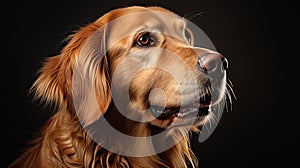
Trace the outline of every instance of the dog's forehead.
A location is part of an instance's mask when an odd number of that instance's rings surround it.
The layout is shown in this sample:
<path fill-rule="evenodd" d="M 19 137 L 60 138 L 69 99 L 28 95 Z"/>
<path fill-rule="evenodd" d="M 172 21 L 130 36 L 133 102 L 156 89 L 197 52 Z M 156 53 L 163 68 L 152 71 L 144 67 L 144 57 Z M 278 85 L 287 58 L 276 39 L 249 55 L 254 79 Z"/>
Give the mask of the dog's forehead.
<path fill-rule="evenodd" d="M 128 13 L 125 15 L 120 16 L 112 20 L 105 25 L 109 30 L 109 38 L 108 40 L 112 43 L 116 42 L 126 37 L 131 36 L 137 33 L 142 32 L 156 32 L 161 33 L 166 35 L 170 35 L 178 38 L 178 34 L 181 34 L 183 29 L 186 25 L 186 20 L 181 17 L 175 14 L 170 12 L 170 13 L 158 11 L 140 11 L 138 12 Z"/>
<path fill-rule="evenodd" d="M 128 26 L 134 26 L 134 22 L 138 25 L 148 24 L 152 24 L 152 27 L 155 27 L 160 26 L 164 24 L 170 26 L 179 26 L 181 27 L 185 25 L 186 21 L 181 17 L 173 12 L 161 7 L 147 7 L 133 6 L 135 7 L 118 8 L 120 9 L 110 11 L 107 15 L 109 16 L 107 20 L 110 20 L 107 22 L 115 21 L 115 23 L 119 23 L 124 25 L 121 26 L 126 26 L 123 22 L 127 22 L 127 27 Z"/>

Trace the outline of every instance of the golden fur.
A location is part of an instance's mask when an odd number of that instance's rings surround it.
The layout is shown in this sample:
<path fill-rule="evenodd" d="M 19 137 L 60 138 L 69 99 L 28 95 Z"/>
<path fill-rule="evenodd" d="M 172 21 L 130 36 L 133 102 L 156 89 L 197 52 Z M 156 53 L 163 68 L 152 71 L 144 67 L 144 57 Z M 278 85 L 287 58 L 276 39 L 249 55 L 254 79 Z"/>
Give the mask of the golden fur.
<path fill-rule="evenodd" d="M 49 58 L 44 65 L 40 72 L 40 75 L 32 87 L 35 91 L 36 97 L 40 98 L 47 103 L 53 103 L 57 111 L 47 122 L 36 139 L 32 141 L 31 145 L 26 152 L 9 166 L 10 168 L 21 167 L 35 168 L 60 167 L 93 167 L 97 168 L 104 167 L 167 167 L 178 168 L 187 167 L 187 163 L 197 168 L 197 160 L 190 147 L 188 135 L 186 136 L 170 149 L 156 155 L 145 157 L 131 157 L 119 155 L 111 152 L 103 148 L 91 139 L 89 135 L 84 129 L 80 122 L 72 104 L 74 96 L 81 96 L 82 92 L 74 93 L 72 90 L 72 76 L 75 70 L 76 60 L 88 38 L 100 28 L 112 20 L 130 13 L 145 11 L 156 11 L 173 13 L 160 7 L 139 7 L 135 6 L 125 8 L 117 9 L 107 13 L 94 22 L 83 27 L 71 36 L 69 41 L 59 55 Z M 158 132 L 169 125 L 177 119 L 173 118 L 162 120 L 155 119 L 150 123 L 141 123 L 132 121 L 119 114 L 112 106 L 111 80 L 111 75 L 123 58 L 127 57 L 131 46 L 127 37 L 114 44 L 109 42 L 105 45 L 112 45 L 111 49 L 108 51 L 107 56 L 100 60 L 86 59 L 84 63 L 93 68 L 86 73 L 92 76 L 95 89 L 96 97 L 98 104 L 93 105 L 99 107 L 101 113 L 92 113 L 87 114 L 83 112 L 83 120 L 86 125 L 93 123 L 96 119 L 107 112 L 107 119 L 115 128 L 132 136 L 151 136 L 156 128 Z M 147 108 L 144 101 L 140 98 L 145 96 L 145 92 L 151 87 L 158 88 L 166 92 L 166 105 L 170 106 L 178 104 L 181 99 L 175 96 L 176 88 L 176 81 L 166 73 L 158 69 L 149 69 L 135 75 L 130 84 L 131 89 L 130 92 L 132 103 L 137 109 L 143 110 Z M 198 71 L 193 66 L 198 55 L 202 53 L 213 52 L 208 50 L 197 48 L 198 53 L 195 53 L 187 42 L 167 36 L 163 36 L 164 40 L 169 42 L 159 44 L 159 47 L 181 56 L 181 59 L 194 71 Z M 170 62 L 169 58 L 161 57 L 158 62 L 161 66 L 165 66 L 165 62 Z M 109 30 L 105 29 L 100 38 L 114 38 L 112 37 L 105 37 L 108 31 L 113 31 L 114 27 Z M 78 105 L 83 107 L 87 104 L 86 100 L 82 100 L 83 104 Z M 128 74 L 127 68 L 121 78 Z M 198 132 L 197 125 L 192 129 Z M 184 74 L 179 74 L 180 78 L 184 78 Z M 159 101 L 154 97 L 152 101 Z M 151 76 L 151 82 L 147 77 Z M 172 85 L 175 90 L 170 89 Z M 165 80 L 158 80 L 163 77 Z M 185 133 L 184 129 L 181 134 Z"/>

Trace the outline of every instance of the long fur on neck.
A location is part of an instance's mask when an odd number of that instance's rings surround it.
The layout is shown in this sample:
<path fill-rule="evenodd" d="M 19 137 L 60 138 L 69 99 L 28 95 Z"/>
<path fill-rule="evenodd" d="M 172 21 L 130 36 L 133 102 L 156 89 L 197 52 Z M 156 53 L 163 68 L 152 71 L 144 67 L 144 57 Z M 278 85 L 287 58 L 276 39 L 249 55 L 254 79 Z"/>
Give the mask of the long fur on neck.
<path fill-rule="evenodd" d="M 21 167 L 35 168 L 60 167 L 93 167 L 97 168 L 104 167 L 168 167 L 176 168 L 187 167 L 186 163 L 187 159 L 196 168 L 197 162 L 189 146 L 188 137 L 183 138 L 180 142 L 168 150 L 157 155 L 146 157 L 130 157 L 118 155 L 106 150 L 93 141 L 81 126 L 77 118 L 71 115 L 63 109 L 60 109 L 55 115 L 51 117 L 42 131 L 38 138 L 31 142 L 31 146 L 25 153 L 12 164 L 9 166 L 10 168 Z M 143 132 L 147 134 L 151 133 L 149 129 L 148 132 L 137 127 L 134 132 L 138 133 Z"/>

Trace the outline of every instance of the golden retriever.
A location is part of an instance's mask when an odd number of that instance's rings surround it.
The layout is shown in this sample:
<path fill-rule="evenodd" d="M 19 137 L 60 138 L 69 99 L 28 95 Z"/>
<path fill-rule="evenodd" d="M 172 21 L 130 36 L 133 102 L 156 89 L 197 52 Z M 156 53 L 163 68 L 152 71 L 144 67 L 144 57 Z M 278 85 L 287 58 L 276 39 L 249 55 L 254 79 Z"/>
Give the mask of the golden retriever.
<path fill-rule="evenodd" d="M 132 6 L 112 10 L 104 15 L 94 22 L 83 27 L 71 36 L 68 43 L 63 49 L 59 55 L 49 58 L 40 71 L 40 75 L 32 87 L 36 96 L 49 104 L 54 104 L 56 112 L 47 122 L 36 139 L 32 141 L 31 146 L 14 162 L 8 167 L 35 167 L 39 168 L 56 167 L 149 167 L 153 168 L 170 167 L 175 168 L 190 167 L 198 167 L 197 160 L 190 147 L 189 136 L 190 131 L 201 132 L 199 128 L 214 118 L 214 109 L 221 109 L 219 104 L 224 104 L 227 92 L 226 85 L 226 70 L 228 62 L 220 53 L 194 45 L 197 37 L 188 26 L 185 19 L 166 9 L 159 7 L 153 7 Z"/>

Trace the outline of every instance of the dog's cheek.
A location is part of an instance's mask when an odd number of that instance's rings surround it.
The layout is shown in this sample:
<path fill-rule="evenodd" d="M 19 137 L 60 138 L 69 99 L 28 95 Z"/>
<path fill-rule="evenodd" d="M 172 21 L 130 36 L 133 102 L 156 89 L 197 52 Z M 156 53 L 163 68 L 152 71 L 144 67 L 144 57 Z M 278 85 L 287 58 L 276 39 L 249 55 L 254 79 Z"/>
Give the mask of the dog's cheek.
<path fill-rule="evenodd" d="M 148 95 L 149 89 L 150 91 L 149 85 L 147 85 L 137 82 L 131 82 L 129 86 L 129 100 L 132 107 L 140 111 L 142 111 L 148 109 L 150 104 L 148 99 Z"/>

